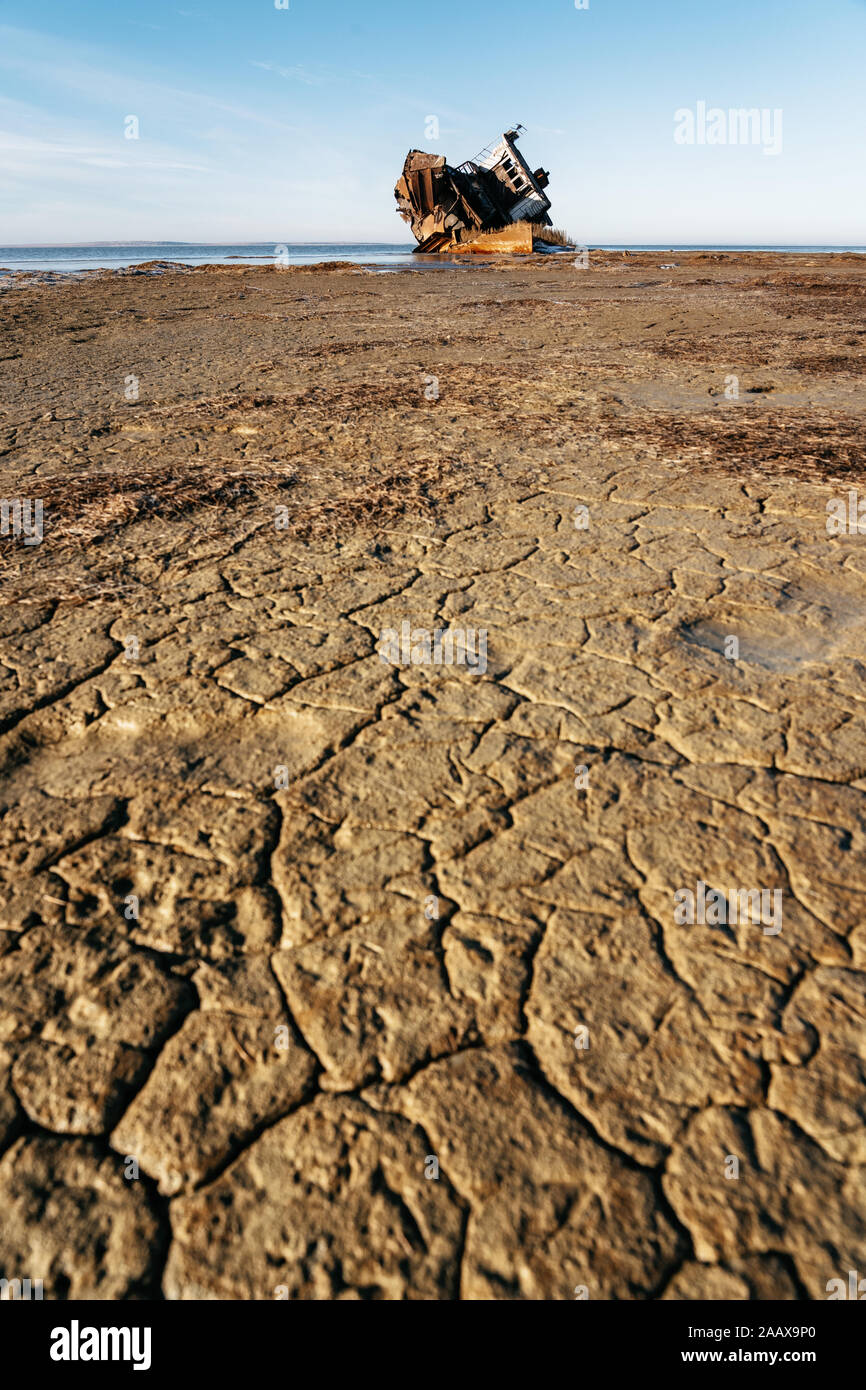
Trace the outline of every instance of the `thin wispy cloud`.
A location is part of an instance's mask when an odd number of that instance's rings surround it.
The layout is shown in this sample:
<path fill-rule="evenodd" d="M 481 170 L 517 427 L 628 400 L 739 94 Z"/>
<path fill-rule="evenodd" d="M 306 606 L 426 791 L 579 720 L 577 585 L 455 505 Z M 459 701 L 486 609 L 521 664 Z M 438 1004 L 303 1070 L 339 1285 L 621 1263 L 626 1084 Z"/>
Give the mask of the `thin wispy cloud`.
<path fill-rule="evenodd" d="M 336 79 L 312 73 L 300 66 L 285 67 L 267 62 L 252 60 L 250 65 L 263 70 L 271 72 L 283 79 L 297 81 L 310 86 L 321 86 Z"/>
<path fill-rule="evenodd" d="M 297 127 L 278 118 L 265 111 L 215 97 L 206 92 L 187 89 L 127 70 L 123 71 L 93 64 L 91 54 L 84 55 L 69 45 L 37 33 L 0 26 L 0 68 L 20 75 L 29 81 L 75 92 L 86 97 L 90 103 L 113 104 L 125 111 L 155 109 L 164 119 L 175 110 L 186 115 L 206 109 L 233 116 L 239 120 L 290 133 L 297 133 Z"/>
<path fill-rule="evenodd" d="M 217 81 L 211 68 L 193 68 L 193 77 L 219 83 L 209 89 L 150 70 L 146 49 L 130 51 L 123 60 L 91 44 L 77 44 L 6 25 L 0 27 L 0 72 L 7 76 L 0 102 L 0 178 L 3 184 L 3 240 L 12 241 L 160 238 L 274 237 L 284 240 L 297 234 L 294 207 L 317 208 L 323 218 L 337 219 L 344 198 L 360 197 L 362 184 L 353 174 L 349 153 L 338 144 L 329 150 L 320 131 L 309 131 L 301 151 L 296 150 L 299 127 L 284 117 L 288 99 L 278 93 L 251 103 L 258 79 L 248 61 L 238 60 L 236 82 Z M 305 90 L 329 80 L 324 72 L 299 66 L 293 77 Z M 126 138 L 126 125 L 131 114 L 138 120 L 137 138 Z M 297 151 L 290 169 L 283 157 L 289 146 Z M 281 72 L 273 80 L 287 92 Z"/>
<path fill-rule="evenodd" d="M 24 167 L 33 168 L 34 163 L 43 160 L 53 160 L 57 157 L 105 167 L 121 167 L 183 170 L 206 173 L 210 172 L 208 166 L 187 162 L 172 158 L 151 158 L 147 157 L 122 159 L 105 146 L 79 146 L 62 142 L 41 140 L 23 137 L 19 134 L 0 130 L 0 170 L 13 162 L 20 162 Z M 21 161 L 15 161 L 15 155 L 22 155 Z"/>

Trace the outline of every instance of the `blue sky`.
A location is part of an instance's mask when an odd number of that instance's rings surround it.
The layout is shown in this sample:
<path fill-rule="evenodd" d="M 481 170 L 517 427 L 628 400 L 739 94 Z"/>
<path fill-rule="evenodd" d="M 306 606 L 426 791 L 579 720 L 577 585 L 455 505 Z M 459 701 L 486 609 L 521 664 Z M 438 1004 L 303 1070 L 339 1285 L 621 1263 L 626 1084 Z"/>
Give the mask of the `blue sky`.
<path fill-rule="evenodd" d="M 522 146 L 529 160 L 550 169 L 554 220 L 585 243 L 866 243 L 866 0 L 593 0 L 579 11 L 572 0 L 450 0 L 421 5 L 402 0 L 293 0 L 282 10 L 271 0 L 148 0 L 138 6 L 112 0 L 4 0 L 0 14 L 0 244 L 133 240 L 233 241 L 368 240 L 406 241 L 411 236 L 394 211 L 393 186 L 409 147 L 436 149 L 458 164 L 516 120 L 528 127 Z M 677 144 L 675 112 L 706 107 L 782 110 L 781 153 L 767 154 L 761 144 Z M 124 137 L 128 116 L 138 117 L 139 139 Z M 439 140 L 425 134 L 430 115 L 439 119 Z"/>

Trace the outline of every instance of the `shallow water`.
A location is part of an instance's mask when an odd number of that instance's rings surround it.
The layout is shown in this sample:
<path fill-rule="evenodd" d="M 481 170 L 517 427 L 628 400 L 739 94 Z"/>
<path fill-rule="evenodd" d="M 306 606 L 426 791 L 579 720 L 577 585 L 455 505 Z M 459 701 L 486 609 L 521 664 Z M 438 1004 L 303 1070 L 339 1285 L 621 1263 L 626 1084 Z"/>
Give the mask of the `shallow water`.
<path fill-rule="evenodd" d="M 336 260 L 348 261 L 382 270 L 456 265 L 454 259 L 413 255 L 413 243 L 267 243 L 209 244 L 174 242 L 135 243 L 69 246 L 0 246 L 0 267 L 8 270 L 70 272 L 98 269 L 119 269 L 154 260 L 179 262 L 186 265 L 221 264 L 281 264 L 298 266 Z M 761 247 L 753 246 L 702 247 L 698 246 L 628 246 L 610 245 L 598 249 L 611 250 L 656 251 L 671 254 L 687 251 L 768 251 L 821 254 L 850 251 L 866 253 L 866 247 L 794 246 Z"/>
<path fill-rule="evenodd" d="M 397 244 L 322 243 L 296 244 L 277 243 L 213 244 L 166 242 L 157 243 L 69 246 L 0 247 L 0 267 L 13 270 L 69 272 L 98 269 L 119 269 L 150 261 L 175 261 L 186 265 L 227 264 L 265 265 L 270 264 L 301 265 L 337 260 L 395 268 L 418 260 L 412 256 L 413 243 Z"/>

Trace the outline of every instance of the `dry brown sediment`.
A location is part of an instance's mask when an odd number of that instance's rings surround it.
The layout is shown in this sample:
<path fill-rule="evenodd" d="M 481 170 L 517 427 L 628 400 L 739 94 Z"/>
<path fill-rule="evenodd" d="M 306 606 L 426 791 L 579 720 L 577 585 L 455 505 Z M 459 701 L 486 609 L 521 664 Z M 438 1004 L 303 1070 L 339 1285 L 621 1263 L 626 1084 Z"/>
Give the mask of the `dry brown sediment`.
<path fill-rule="evenodd" d="M 278 1285 L 301 1298 L 571 1298 L 580 1284 L 597 1298 L 825 1298 L 826 1281 L 866 1267 L 863 1119 L 866 534 L 827 535 L 827 501 L 864 496 L 864 276 L 862 258 L 592 254 L 588 271 L 561 257 L 443 273 L 221 269 L 40 284 L 16 278 L 0 292 L 0 464 L 3 496 L 45 499 L 43 543 L 1 542 L 0 659 L 3 875 L 0 976 L 0 1275 L 43 1279 L 49 1297 L 272 1298 Z M 697 885 L 784 890 L 784 925 L 676 926 L 672 895 Z M 376 642 L 402 625 L 487 632 L 487 670 L 383 664 Z"/>

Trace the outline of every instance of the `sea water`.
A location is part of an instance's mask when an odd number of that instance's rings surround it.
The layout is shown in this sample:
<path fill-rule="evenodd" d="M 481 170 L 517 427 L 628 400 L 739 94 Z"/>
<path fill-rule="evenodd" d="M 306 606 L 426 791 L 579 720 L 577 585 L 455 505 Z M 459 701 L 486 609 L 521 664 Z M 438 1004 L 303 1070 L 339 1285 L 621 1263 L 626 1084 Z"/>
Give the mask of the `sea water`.
<path fill-rule="evenodd" d="M 330 261 L 346 261 L 380 270 L 455 265 L 450 258 L 413 255 L 413 243 L 295 243 L 209 244 L 174 242 L 135 243 L 53 246 L 0 246 L 0 270 L 74 272 L 99 269 L 120 269 L 152 261 L 169 261 L 191 266 L 207 264 L 291 265 L 300 266 Z M 729 246 L 611 245 L 599 248 L 612 251 L 656 252 L 667 256 L 686 251 L 723 252 L 750 251 L 816 254 L 851 252 L 866 254 L 866 246 Z"/>

